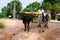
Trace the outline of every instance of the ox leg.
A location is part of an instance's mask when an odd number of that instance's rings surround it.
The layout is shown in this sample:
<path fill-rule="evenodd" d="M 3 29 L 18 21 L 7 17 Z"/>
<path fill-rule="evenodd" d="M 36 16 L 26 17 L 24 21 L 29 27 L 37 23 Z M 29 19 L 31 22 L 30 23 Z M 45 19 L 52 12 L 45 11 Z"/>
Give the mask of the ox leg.
<path fill-rule="evenodd" d="M 41 27 L 41 24 L 38 24 L 38 27 Z"/>
<path fill-rule="evenodd" d="M 26 23 L 25 25 L 24 23 L 25 27 L 24 31 L 26 31 Z"/>
<path fill-rule="evenodd" d="M 38 27 L 41 27 L 41 22 L 39 22 Z"/>
<path fill-rule="evenodd" d="M 41 25 L 42 31 L 43 33 L 44 31 L 44 24 Z"/>
<path fill-rule="evenodd" d="M 42 32 L 44 32 L 44 27 L 42 27 Z"/>
<path fill-rule="evenodd" d="M 28 32 L 29 30 L 29 22 L 28 24 Z"/>
<path fill-rule="evenodd" d="M 46 28 L 48 28 L 48 21 L 45 25 Z"/>

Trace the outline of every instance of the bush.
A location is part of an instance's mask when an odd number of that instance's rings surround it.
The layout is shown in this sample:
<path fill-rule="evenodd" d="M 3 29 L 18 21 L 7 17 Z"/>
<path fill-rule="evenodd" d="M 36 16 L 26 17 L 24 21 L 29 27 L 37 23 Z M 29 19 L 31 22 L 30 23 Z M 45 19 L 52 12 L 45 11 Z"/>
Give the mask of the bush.
<path fill-rule="evenodd" d="M 38 20 L 38 18 L 34 18 L 33 20 Z"/>
<path fill-rule="evenodd" d="M 33 21 L 34 22 L 38 22 L 38 18 L 34 18 Z"/>
<path fill-rule="evenodd" d="M 4 27 L 4 24 L 2 23 L 0 23 L 0 29 Z"/>
<path fill-rule="evenodd" d="M 59 22 L 60 20 L 60 16 L 58 16 L 56 17 Z"/>
<path fill-rule="evenodd" d="M 0 18 L 5 18 L 6 17 L 5 14 L 0 14 Z"/>

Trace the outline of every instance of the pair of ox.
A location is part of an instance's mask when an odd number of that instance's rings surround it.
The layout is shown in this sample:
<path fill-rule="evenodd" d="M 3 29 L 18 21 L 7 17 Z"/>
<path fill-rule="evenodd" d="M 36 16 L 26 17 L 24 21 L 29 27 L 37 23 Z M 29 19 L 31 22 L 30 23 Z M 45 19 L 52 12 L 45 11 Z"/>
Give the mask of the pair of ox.
<path fill-rule="evenodd" d="M 21 18 L 23 22 L 25 28 L 24 31 L 28 30 L 29 32 L 29 25 L 32 20 L 35 16 L 34 14 L 28 14 L 22 13 L 22 17 Z M 41 25 L 44 25 L 42 26 L 41 26 L 43 33 L 44 31 L 44 27 L 47 27 L 48 29 L 47 23 L 48 25 L 48 18 L 49 20 L 48 14 L 44 15 L 43 13 L 42 15 L 42 21 Z"/>

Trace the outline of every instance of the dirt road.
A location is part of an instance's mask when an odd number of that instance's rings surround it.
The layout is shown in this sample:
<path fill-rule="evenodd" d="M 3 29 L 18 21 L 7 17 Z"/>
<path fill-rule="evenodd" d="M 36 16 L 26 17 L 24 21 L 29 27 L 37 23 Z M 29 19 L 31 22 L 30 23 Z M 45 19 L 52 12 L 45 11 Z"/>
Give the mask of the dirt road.
<path fill-rule="evenodd" d="M 24 30 L 24 26 L 21 20 L 11 20 L 7 19 L 9 20 L 0 20 L 0 22 L 4 23 L 5 24 L 5 28 L 1 29 L 0 30 L 0 40 L 60 40 L 60 23 L 52 22 L 49 23 L 49 28 L 47 28 L 49 29 L 45 28 L 45 32 L 41 32 L 41 28 L 39 28 L 37 27 L 37 23 L 30 23 L 30 32 L 26 31 L 25 33 Z M 39 31 L 40 31 L 40 32 L 39 33 Z"/>

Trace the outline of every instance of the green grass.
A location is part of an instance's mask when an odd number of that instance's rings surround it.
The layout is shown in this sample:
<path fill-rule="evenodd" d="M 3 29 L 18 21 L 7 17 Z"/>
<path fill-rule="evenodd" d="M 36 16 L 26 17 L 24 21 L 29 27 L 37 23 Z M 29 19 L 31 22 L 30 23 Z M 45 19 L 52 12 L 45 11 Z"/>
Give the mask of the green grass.
<path fill-rule="evenodd" d="M 38 18 L 34 18 L 33 20 L 38 20 Z"/>
<path fill-rule="evenodd" d="M 0 29 L 4 27 L 5 25 L 2 23 L 0 23 Z"/>

